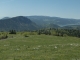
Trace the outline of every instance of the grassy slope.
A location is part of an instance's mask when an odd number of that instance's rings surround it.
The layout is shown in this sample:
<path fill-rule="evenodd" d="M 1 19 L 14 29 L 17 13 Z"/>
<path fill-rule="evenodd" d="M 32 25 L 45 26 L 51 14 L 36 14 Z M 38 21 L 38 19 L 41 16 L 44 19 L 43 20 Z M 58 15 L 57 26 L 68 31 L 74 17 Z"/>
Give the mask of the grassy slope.
<path fill-rule="evenodd" d="M 18 36 L 14 36 L 13 38 L 9 37 L 9 38 L 4 40 L 0 40 L 0 60 L 73 60 L 80 59 L 79 56 L 80 58 L 80 39 L 75 37 L 61 37 L 51 36 L 39 35 L 41 36 L 37 35 L 32 35 L 28 37 L 27 38 L 20 35 L 16 35 Z"/>

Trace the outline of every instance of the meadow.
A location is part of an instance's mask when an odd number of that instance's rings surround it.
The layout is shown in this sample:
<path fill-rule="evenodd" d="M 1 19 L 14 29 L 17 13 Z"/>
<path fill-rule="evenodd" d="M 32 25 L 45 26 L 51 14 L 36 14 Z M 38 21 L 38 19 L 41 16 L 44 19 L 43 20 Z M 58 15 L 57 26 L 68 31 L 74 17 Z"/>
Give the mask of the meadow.
<path fill-rule="evenodd" d="M 69 36 L 65 37 L 61 37 L 50 35 L 29 35 L 29 37 L 24 37 L 23 35 L 19 34 L 11 34 L 13 35 L 8 35 L 8 37 L 9 38 L 0 40 L 0 60 L 80 60 L 80 38 L 74 37 L 67 37 Z"/>

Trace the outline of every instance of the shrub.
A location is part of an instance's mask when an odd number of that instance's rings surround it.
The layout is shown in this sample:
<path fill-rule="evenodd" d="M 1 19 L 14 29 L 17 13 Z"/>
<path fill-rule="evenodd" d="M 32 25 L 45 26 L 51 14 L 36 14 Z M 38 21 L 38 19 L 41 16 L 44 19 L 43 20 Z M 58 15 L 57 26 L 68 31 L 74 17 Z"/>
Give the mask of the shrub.
<path fill-rule="evenodd" d="M 29 32 L 30 35 L 37 35 L 37 33 L 35 32 Z"/>
<path fill-rule="evenodd" d="M 2 35 L 1 37 L 0 35 L 0 39 L 5 39 L 9 37 L 6 35 Z"/>
<path fill-rule="evenodd" d="M 25 34 L 24 32 L 23 36 L 25 37 L 29 37 L 26 32 Z"/>
<path fill-rule="evenodd" d="M 25 37 L 30 37 L 27 35 L 25 35 Z"/>
<path fill-rule="evenodd" d="M 68 35 L 67 34 L 63 34 L 63 37 L 67 37 Z"/>

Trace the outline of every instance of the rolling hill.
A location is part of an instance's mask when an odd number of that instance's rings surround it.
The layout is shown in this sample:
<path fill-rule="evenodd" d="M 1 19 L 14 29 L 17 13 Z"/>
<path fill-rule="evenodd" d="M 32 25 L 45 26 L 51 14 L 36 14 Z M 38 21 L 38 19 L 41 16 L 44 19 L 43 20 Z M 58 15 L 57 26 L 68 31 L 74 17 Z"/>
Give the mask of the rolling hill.
<path fill-rule="evenodd" d="M 55 24 L 60 26 L 73 25 L 80 25 L 80 19 L 73 19 L 65 18 L 55 17 L 43 16 L 27 16 L 27 17 L 37 24 L 40 25 L 45 26 L 51 24 Z"/>
<path fill-rule="evenodd" d="M 79 29 L 80 31 L 80 25 L 70 25 L 62 27 L 64 29 Z"/>
<path fill-rule="evenodd" d="M 62 18 L 56 17 L 42 16 L 19 16 L 15 17 L 11 17 L 13 18 L 5 17 L 2 19 L 0 19 L 0 31 L 8 31 L 13 29 L 16 30 L 20 31 L 25 30 L 34 30 L 42 28 L 65 28 L 72 29 L 76 28 L 80 29 L 79 26 L 80 28 L 80 20 L 78 19 L 74 19 Z"/>

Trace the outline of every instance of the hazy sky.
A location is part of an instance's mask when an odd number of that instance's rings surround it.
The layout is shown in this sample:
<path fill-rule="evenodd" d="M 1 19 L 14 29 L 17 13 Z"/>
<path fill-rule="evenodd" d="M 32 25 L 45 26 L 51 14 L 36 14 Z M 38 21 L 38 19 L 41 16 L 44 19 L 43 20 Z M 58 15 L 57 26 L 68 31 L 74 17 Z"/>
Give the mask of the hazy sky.
<path fill-rule="evenodd" d="M 53 16 L 58 17 L 69 18 L 73 18 L 80 19 L 80 0 L 0 0 L 0 18 L 5 17 L 7 17 L 20 16 L 20 15 L 23 16 L 38 15 L 48 16 L 52 16 L 55 17 Z"/>

